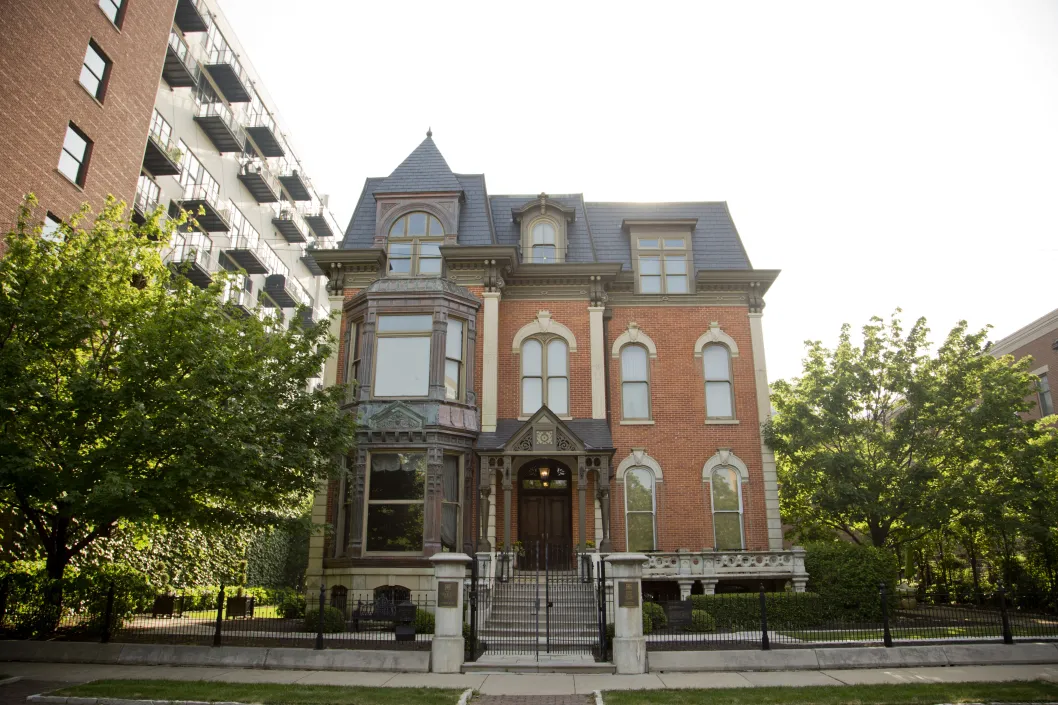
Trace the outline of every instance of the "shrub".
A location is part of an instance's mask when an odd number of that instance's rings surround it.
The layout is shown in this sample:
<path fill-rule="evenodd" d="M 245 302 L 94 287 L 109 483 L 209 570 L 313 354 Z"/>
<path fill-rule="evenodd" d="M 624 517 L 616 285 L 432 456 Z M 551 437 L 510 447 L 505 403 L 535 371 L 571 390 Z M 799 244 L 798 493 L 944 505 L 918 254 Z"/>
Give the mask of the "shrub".
<path fill-rule="evenodd" d="M 642 616 L 642 622 L 643 634 L 646 635 L 652 633 L 653 629 L 653 624 L 651 616 L 646 610 L 641 612 Z"/>
<path fill-rule="evenodd" d="M 435 627 L 435 616 L 426 610 L 417 607 L 416 611 L 414 625 L 417 634 L 433 634 Z"/>
<path fill-rule="evenodd" d="M 277 612 L 280 617 L 288 619 L 293 619 L 305 617 L 306 607 L 306 600 L 304 596 L 296 593 L 290 593 L 282 598 L 277 605 Z"/>
<path fill-rule="evenodd" d="M 325 633 L 340 633 L 344 631 L 345 627 L 345 621 L 343 613 L 339 609 L 328 606 L 323 608 L 323 627 L 322 631 Z M 305 631 L 317 632 L 319 628 L 320 618 L 320 610 L 311 610 L 305 613 Z"/>
<path fill-rule="evenodd" d="M 886 584 L 890 595 L 894 594 L 898 572 L 897 557 L 890 551 L 873 547 L 842 542 L 809 544 L 806 548 L 805 567 L 808 573 L 812 591 L 819 594 L 833 617 L 849 621 L 877 621 L 881 619 L 881 609 L 879 587 L 882 582 Z"/>
<path fill-rule="evenodd" d="M 668 622 L 666 614 L 663 607 L 657 603 L 649 602 L 644 602 L 642 607 L 644 614 L 648 614 L 650 617 L 652 628 L 662 630 L 666 628 Z M 647 633 L 645 629 L 643 633 Z"/>
<path fill-rule="evenodd" d="M 699 632 L 711 632 L 716 630 L 716 622 L 712 615 L 708 612 L 703 610 L 692 610 L 691 615 L 691 622 L 686 631 L 701 633 Z"/>
<path fill-rule="evenodd" d="M 757 630 L 761 625 L 759 593 L 736 593 L 715 595 L 691 595 L 692 611 L 702 611 L 708 613 L 714 621 L 716 627 L 728 631 Z M 805 628 L 819 625 L 827 620 L 830 614 L 824 600 L 814 593 L 766 593 L 765 597 L 769 626 L 775 628 Z"/>

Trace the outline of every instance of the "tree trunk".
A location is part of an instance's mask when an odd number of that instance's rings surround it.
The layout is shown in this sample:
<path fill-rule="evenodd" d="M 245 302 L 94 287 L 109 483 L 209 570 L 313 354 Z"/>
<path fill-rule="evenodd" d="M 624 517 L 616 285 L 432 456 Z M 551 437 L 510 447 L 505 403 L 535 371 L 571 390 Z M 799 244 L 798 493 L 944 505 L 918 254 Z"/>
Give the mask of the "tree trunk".
<path fill-rule="evenodd" d="M 44 638 L 53 634 L 61 622 L 64 586 L 63 582 L 65 569 L 69 563 L 71 557 L 66 545 L 66 525 L 60 519 L 53 528 L 53 533 L 45 543 L 46 555 L 45 569 L 47 581 L 44 591 L 44 602 L 40 616 L 35 628 L 35 637 Z"/>

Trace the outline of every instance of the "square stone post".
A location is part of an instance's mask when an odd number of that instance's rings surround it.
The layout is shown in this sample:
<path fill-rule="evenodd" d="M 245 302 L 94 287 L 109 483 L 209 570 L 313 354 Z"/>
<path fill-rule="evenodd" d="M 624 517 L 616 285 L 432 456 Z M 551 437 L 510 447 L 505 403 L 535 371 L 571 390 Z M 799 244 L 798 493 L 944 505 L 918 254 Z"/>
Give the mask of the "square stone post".
<path fill-rule="evenodd" d="M 481 458 L 479 464 L 479 474 L 478 491 L 479 495 L 478 512 L 478 538 L 475 550 L 479 553 L 489 553 L 492 549 L 488 536 L 490 508 L 490 497 L 492 490 L 493 467 L 489 465 L 496 459 L 492 458 Z"/>
<path fill-rule="evenodd" d="M 429 558 L 435 570 L 434 586 L 437 602 L 435 610 L 435 627 L 432 642 L 431 671 L 435 673 L 459 673 L 464 660 L 463 613 L 463 591 L 466 574 L 466 567 L 472 559 L 464 553 L 439 553 Z"/>
<path fill-rule="evenodd" d="M 613 660 L 618 674 L 641 674 L 647 672 L 646 638 L 643 633 L 642 616 L 642 599 L 641 582 L 644 565 L 649 561 L 646 555 L 635 553 L 616 553 L 609 556 L 604 560 L 611 566 L 606 572 L 614 578 L 615 598 L 615 633 L 613 643 Z"/>
<path fill-rule="evenodd" d="M 499 291 L 487 291 L 482 294 L 484 304 L 483 311 L 483 359 L 481 413 L 481 431 L 487 433 L 496 431 L 498 400 L 498 337 L 499 317 L 498 312 L 501 295 Z"/>

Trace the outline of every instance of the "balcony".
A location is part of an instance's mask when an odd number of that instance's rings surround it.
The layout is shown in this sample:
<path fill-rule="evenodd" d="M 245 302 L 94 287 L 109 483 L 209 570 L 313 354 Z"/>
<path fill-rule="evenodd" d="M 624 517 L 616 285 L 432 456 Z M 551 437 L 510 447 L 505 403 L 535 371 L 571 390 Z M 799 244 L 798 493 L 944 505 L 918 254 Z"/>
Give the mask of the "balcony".
<path fill-rule="evenodd" d="M 331 238 L 335 235 L 330 225 L 326 210 L 322 207 L 306 209 L 302 211 L 303 216 L 306 222 L 318 238 Z"/>
<path fill-rule="evenodd" d="M 143 167 L 154 176 L 177 175 L 181 173 L 180 160 L 182 156 L 179 150 L 172 144 L 170 139 L 159 132 L 153 131 L 149 133 L 143 159 Z"/>
<path fill-rule="evenodd" d="M 804 549 L 795 547 L 788 550 L 756 551 L 696 551 L 654 552 L 648 554 L 649 560 L 643 571 L 644 579 L 661 579 L 676 580 L 689 585 L 696 580 L 700 580 L 707 594 L 712 594 L 718 581 L 724 580 L 757 582 L 764 579 L 791 580 L 797 592 L 803 592 L 808 579 L 804 564 Z"/>
<path fill-rule="evenodd" d="M 238 178 L 252 195 L 258 203 L 271 203 L 278 202 L 280 198 L 280 189 L 279 182 L 262 160 L 245 160 L 242 165 L 238 174 Z"/>
<path fill-rule="evenodd" d="M 222 153 L 231 152 L 243 152 L 246 142 L 246 137 L 242 128 L 236 120 L 231 110 L 224 103 L 216 102 L 212 103 L 199 103 L 194 120 L 208 136 L 218 151 Z"/>
<path fill-rule="evenodd" d="M 235 53 L 231 49 L 215 48 L 210 51 L 202 67 L 210 76 L 227 101 L 231 103 L 251 102 L 250 79 L 243 69 Z"/>
<path fill-rule="evenodd" d="M 324 307 L 317 307 L 307 306 L 301 309 L 293 322 L 302 327 L 309 327 L 322 321 L 327 319 L 329 315 L 328 310 Z"/>
<path fill-rule="evenodd" d="M 277 231 L 282 235 L 287 242 L 294 243 L 303 243 L 307 241 L 306 233 L 307 231 L 307 226 L 299 213 L 294 208 L 282 208 L 279 214 L 272 218 L 272 222 Z"/>
<path fill-rule="evenodd" d="M 281 170 L 279 177 L 280 181 L 290 197 L 294 201 L 308 201 L 312 199 L 311 190 L 311 185 L 307 177 L 300 173 L 298 169 L 293 167 L 288 167 Z"/>
<path fill-rule="evenodd" d="M 202 0 L 178 0 L 174 21 L 181 31 L 186 33 L 207 31 L 209 27 L 208 13 Z"/>
<path fill-rule="evenodd" d="M 267 244 L 263 243 L 257 234 L 240 233 L 231 238 L 231 243 L 225 252 L 230 259 L 249 274 L 265 274 L 269 272 L 269 265 L 270 259 Z"/>
<path fill-rule="evenodd" d="M 197 84 L 195 68 L 196 63 L 185 41 L 175 31 L 171 30 L 162 73 L 162 77 L 171 88 L 186 87 L 193 87 Z"/>
<path fill-rule="evenodd" d="M 160 198 L 160 187 L 146 176 L 141 176 L 138 184 L 134 202 L 133 203 L 132 220 L 137 223 L 142 225 L 158 206 Z"/>
<path fill-rule="evenodd" d="M 220 206 L 217 190 L 200 184 L 189 184 L 185 188 L 179 203 L 180 207 L 188 211 L 202 229 L 208 232 L 228 232 L 230 228 L 230 217 L 228 211 Z"/>
<path fill-rule="evenodd" d="M 171 269 L 184 276 L 193 284 L 202 288 L 208 287 L 212 282 L 213 276 L 217 270 L 217 264 L 212 255 L 212 242 L 206 235 L 199 233 L 173 233 L 172 248 L 165 258 Z"/>
<path fill-rule="evenodd" d="M 225 301 L 235 309 L 238 313 L 244 317 L 249 317 L 253 312 L 255 305 L 252 292 L 244 288 L 240 288 L 237 284 L 230 284 L 225 296 Z"/>
<path fill-rule="evenodd" d="M 281 274 L 274 274 L 266 277 L 264 291 L 273 302 L 280 308 L 293 308 L 303 301 L 304 297 L 298 284 L 287 275 Z M 268 306 L 266 299 L 261 302 Z"/>
<path fill-rule="evenodd" d="M 325 276 L 325 272 L 316 260 L 313 254 L 318 251 L 336 249 L 337 244 L 333 238 L 315 238 L 313 242 L 303 249 L 301 259 L 302 263 L 316 276 Z"/>
<path fill-rule="evenodd" d="M 273 158 L 284 157 L 286 153 L 282 143 L 278 136 L 278 132 L 275 122 L 267 112 L 262 112 L 251 117 L 246 127 L 246 131 L 253 141 L 258 153 L 263 157 Z"/>

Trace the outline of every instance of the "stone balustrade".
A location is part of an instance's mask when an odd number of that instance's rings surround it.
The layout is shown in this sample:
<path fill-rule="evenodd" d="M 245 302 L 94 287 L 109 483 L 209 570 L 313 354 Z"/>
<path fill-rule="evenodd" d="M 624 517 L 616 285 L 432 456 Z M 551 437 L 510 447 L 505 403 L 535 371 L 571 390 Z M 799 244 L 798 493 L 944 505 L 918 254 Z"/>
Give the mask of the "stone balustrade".
<path fill-rule="evenodd" d="M 804 592 L 808 577 L 804 564 L 804 548 L 795 547 L 788 550 L 764 551 L 697 551 L 655 552 L 647 554 L 649 562 L 644 566 L 643 576 L 645 580 L 675 580 L 679 582 L 682 596 L 687 597 L 695 580 L 702 582 L 705 594 L 713 594 L 717 583 L 722 579 L 738 580 L 789 579 L 797 592 Z"/>

